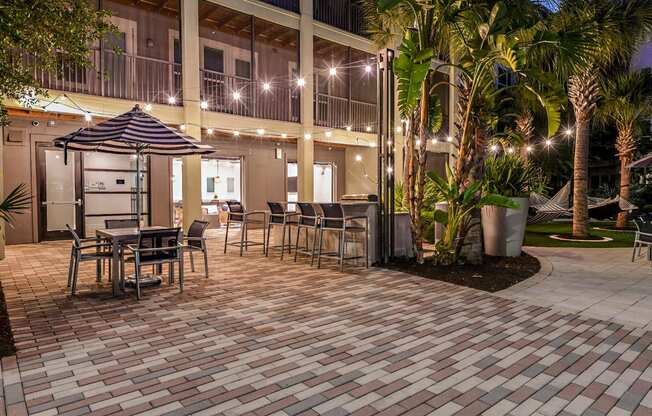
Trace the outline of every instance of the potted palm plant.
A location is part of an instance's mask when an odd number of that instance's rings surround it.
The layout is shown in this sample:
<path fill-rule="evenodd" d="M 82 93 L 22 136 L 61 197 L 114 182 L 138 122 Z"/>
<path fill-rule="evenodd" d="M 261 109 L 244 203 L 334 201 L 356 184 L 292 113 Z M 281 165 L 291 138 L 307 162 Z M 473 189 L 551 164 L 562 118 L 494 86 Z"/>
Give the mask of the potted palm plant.
<path fill-rule="evenodd" d="M 483 187 L 483 192 L 487 194 L 497 194 L 509 198 L 517 207 L 508 208 L 494 205 L 487 205 L 482 208 L 482 227 L 485 253 L 494 256 L 504 256 L 513 257 L 521 254 L 529 206 L 529 194 L 533 192 L 542 193 L 545 188 L 546 181 L 542 170 L 518 155 L 505 155 L 501 157 L 495 156 L 488 158 L 485 164 L 485 173 Z"/>
<path fill-rule="evenodd" d="M 4 258 L 4 223 L 9 224 L 13 221 L 14 215 L 22 213 L 30 207 L 31 201 L 31 195 L 24 184 L 20 184 L 9 193 L 0 203 L 0 259 Z"/>

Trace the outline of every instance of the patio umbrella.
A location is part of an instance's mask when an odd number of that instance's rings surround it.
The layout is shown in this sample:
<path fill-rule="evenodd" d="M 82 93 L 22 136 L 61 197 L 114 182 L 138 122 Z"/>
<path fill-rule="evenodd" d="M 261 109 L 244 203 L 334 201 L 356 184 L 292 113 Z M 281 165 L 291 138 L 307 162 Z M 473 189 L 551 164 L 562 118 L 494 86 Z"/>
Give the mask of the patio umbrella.
<path fill-rule="evenodd" d="M 638 160 L 631 163 L 627 166 L 629 169 L 638 168 L 646 168 L 652 166 L 652 153 L 651 153 L 647 155 Z"/>
<path fill-rule="evenodd" d="M 136 105 L 132 110 L 91 127 L 84 128 L 54 140 L 56 146 L 64 149 L 64 160 L 67 164 L 67 150 L 90 151 L 117 154 L 136 154 L 136 211 L 139 227 L 142 211 L 140 177 L 141 171 L 140 156 L 147 155 L 182 156 L 213 153 L 215 149 L 210 146 L 202 145 L 196 140 L 169 127 L 159 120 L 144 112 Z"/>

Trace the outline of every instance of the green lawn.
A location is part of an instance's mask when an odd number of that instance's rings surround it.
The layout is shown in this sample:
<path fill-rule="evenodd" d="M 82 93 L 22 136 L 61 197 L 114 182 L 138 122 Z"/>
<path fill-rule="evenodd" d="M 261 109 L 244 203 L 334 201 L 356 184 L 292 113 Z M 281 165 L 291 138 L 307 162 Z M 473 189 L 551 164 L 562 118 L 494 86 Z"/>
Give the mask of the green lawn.
<path fill-rule="evenodd" d="M 592 227 L 601 227 L 613 225 L 613 222 L 595 222 L 591 223 L 591 236 L 611 237 L 614 241 L 606 242 L 587 243 L 579 242 L 569 242 L 561 241 L 549 238 L 551 234 L 571 234 L 571 223 L 561 222 L 563 223 L 554 222 L 543 224 L 531 225 L 527 227 L 524 244 L 528 246 L 551 247 L 586 247 L 590 248 L 607 247 L 633 247 L 634 232 L 621 232 L 596 230 Z"/>

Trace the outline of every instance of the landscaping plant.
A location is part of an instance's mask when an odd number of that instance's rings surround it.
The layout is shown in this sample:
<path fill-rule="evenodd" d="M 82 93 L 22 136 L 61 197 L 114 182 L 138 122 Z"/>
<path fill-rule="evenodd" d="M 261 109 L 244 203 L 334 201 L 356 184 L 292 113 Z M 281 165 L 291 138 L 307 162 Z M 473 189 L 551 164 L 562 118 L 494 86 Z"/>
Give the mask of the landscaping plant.
<path fill-rule="evenodd" d="M 512 155 L 494 156 L 490 157 L 486 160 L 485 167 L 483 191 L 484 193 L 501 195 L 507 197 L 529 197 L 530 193 L 534 192 L 540 194 L 544 194 L 546 190 L 547 179 L 542 169 L 518 155 L 514 154 Z"/>

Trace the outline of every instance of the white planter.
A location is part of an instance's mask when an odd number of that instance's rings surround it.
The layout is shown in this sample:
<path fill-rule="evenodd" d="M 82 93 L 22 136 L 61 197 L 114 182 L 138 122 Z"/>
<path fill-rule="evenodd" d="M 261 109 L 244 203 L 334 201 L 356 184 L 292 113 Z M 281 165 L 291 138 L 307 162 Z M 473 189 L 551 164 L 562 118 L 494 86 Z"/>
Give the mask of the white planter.
<path fill-rule="evenodd" d="M 405 212 L 406 213 L 395 213 L 394 218 L 394 253 L 396 257 L 405 257 L 410 258 L 414 257 L 411 229 L 410 218 L 409 214 Z"/>
<path fill-rule="evenodd" d="M 529 199 L 525 197 L 523 198 L 509 198 L 520 206 L 516 209 L 511 209 L 492 206 L 486 206 L 482 208 L 482 227 L 485 250 L 486 255 L 514 257 L 521 254 L 529 206 Z"/>

